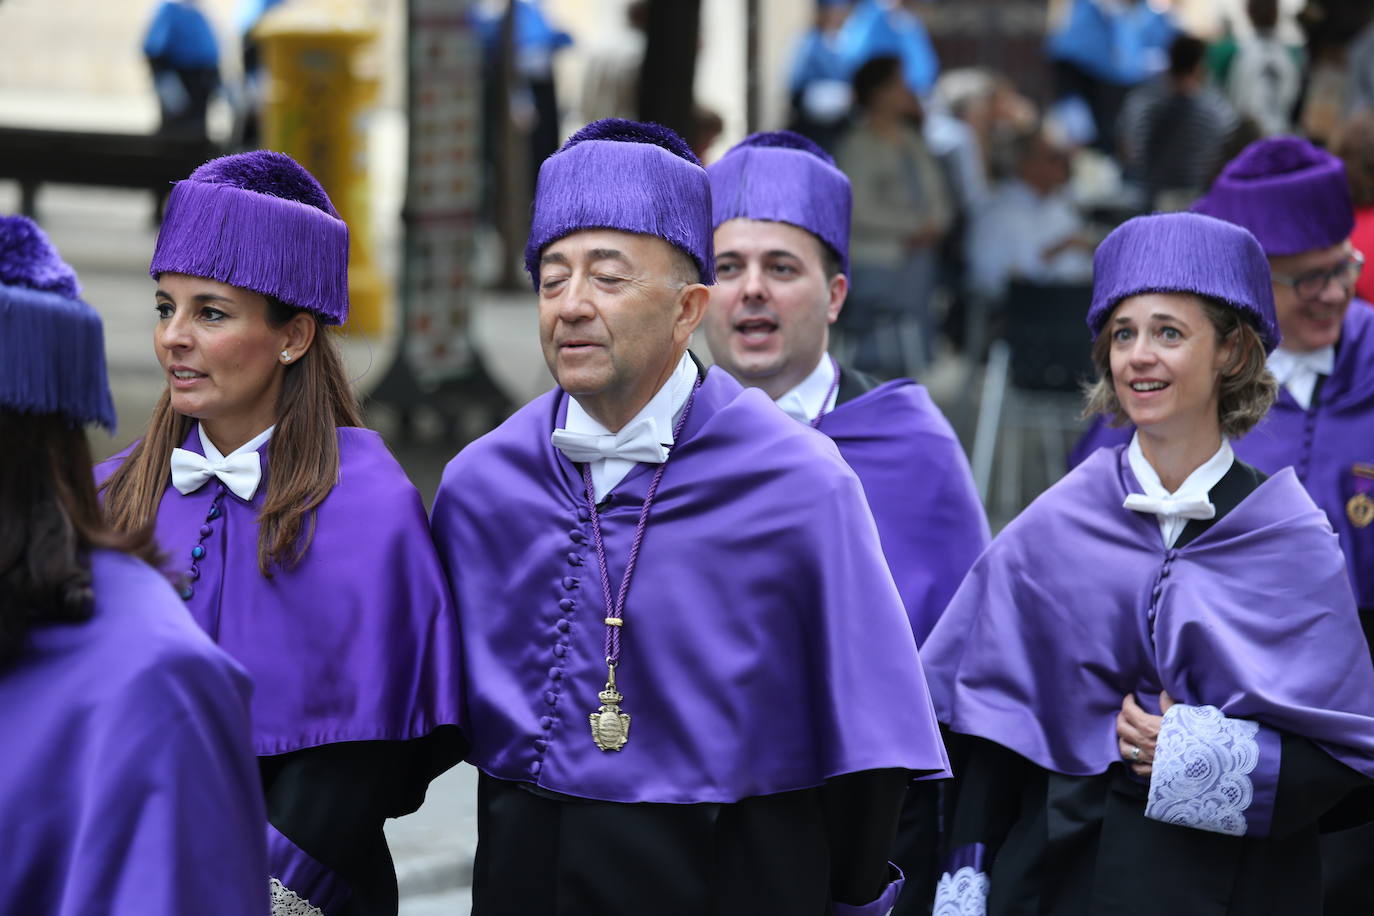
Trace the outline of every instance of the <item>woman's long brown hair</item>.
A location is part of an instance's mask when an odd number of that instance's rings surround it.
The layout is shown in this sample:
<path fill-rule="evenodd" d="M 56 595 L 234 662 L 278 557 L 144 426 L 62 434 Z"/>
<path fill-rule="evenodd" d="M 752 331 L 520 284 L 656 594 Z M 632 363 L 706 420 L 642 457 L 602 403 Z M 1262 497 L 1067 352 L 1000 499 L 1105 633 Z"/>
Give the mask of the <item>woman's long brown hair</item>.
<path fill-rule="evenodd" d="M 318 318 L 313 346 L 294 363 L 286 366 L 278 404 L 276 427 L 268 446 L 269 469 L 265 501 L 259 515 L 258 564 L 263 576 L 271 577 L 273 568 L 290 569 L 300 562 L 313 538 L 316 509 L 336 484 L 339 472 L 337 427 L 362 425 L 361 412 L 346 375 L 336 342 Z M 169 392 L 165 389 L 153 412 L 145 436 L 103 486 L 105 512 L 115 530 L 132 531 L 154 523 L 160 502 L 169 483 L 171 451 L 183 443 L 193 421 L 171 409 Z M 268 297 L 267 320 L 272 327 L 281 327 L 302 310 Z"/>

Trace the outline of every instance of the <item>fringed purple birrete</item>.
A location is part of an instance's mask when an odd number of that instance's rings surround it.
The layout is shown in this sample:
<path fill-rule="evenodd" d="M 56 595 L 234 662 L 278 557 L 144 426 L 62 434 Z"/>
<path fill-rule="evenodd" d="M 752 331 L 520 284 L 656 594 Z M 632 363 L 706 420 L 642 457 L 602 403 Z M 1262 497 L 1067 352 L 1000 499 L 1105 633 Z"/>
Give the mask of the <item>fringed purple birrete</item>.
<path fill-rule="evenodd" d="M 318 314 L 328 324 L 342 324 L 348 316 L 348 229 L 313 176 L 284 154 L 258 150 L 210 161 L 173 187 L 150 268 L 152 276 L 173 272 L 213 279 L 260 293 Z"/>
<path fill-rule="evenodd" d="M 26 414 L 56 414 L 75 424 L 97 423 L 114 433 L 116 418 L 106 371 L 102 323 L 96 311 L 78 298 L 79 288 L 74 271 L 62 261 L 44 233 L 26 216 L 0 217 L 0 407 Z"/>
<path fill-rule="evenodd" d="M 841 271 L 847 274 L 852 197 L 849 179 L 834 164 L 832 158 L 812 142 L 790 130 L 751 134 L 706 170 L 710 179 L 713 210 L 713 228 L 735 218 L 784 222 L 809 231 L 831 249 L 839 259 Z"/>
<path fill-rule="evenodd" d="M 1094 336 L 1098 335 L 1118 303 L 1127 297 L 1147 293 L 1183 292 L 1213 298 L 1241 312 L 1256 328 L 1270 353 L 1280 342 L 1268 262 L 1259 244 L 1248 231 L 1230 223 L 1195 213 L 1164 213 L 1130 219 L 1107 236 L 1095 253 L 1093 300 L 1086 320 Z"/>
<path fill-rule="evenodd" d="M 540 255 L 548 244 L 582 229 L 607 229 L 658 236 L 691 256 L 697 266 L 701 283 L 714 283 L 710 187 L 705 171 L 684 141 L 667 127 L 607 118 L 584 127 L 540 167 L 530 232 L 525 252 L 525 265 L 537 290 Z"/>

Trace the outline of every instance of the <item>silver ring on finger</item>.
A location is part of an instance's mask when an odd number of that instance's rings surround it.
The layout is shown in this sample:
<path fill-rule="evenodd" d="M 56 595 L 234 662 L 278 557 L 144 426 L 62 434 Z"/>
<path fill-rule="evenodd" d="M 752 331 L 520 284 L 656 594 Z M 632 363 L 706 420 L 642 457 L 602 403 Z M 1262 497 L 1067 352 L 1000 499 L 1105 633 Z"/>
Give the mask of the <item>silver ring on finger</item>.
<path fill-rule="evenodd" d="M 1140 747 L 1132 745 L 1131 747 L 1130 760 L 1134 763 L 1138 763 L 1140 759 L 1141 749 Z"/>

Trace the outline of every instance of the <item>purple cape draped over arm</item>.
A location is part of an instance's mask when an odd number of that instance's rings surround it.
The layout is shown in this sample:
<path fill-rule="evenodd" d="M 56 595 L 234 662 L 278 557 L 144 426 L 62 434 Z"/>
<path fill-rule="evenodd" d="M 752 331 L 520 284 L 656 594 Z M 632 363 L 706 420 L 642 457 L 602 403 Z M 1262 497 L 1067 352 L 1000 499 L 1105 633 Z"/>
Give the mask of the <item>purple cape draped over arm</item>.
<path fill-rule="evenodd" d="M 262 757 L 335 742 L 362 740 L 402 740 L 421 736 L 444 724 L 462 724 L 455 616 L 419 495 L 375 431 L 342 427 L 338 431 L 340 466 L 338 482 L 318 508 L 313 540 L 299 566 L 264 579 L 258 568 L 258 514 L 265 498 L 270 471 L 267 446 L 262 447 L 263 480 L 250 503 L 227 491 L 220 499 L 221 516 L 207 524 L 206 515 L 221 484 L 214 479 L 186 496 L 168 484 L 155 523 L 159 545 L 168 555 L 169 570 L 180 575 L 191 566 L 190 550 L 200 542 L 206 550 L 188 607 L 198 624 L 252 675 L 256 688 L 252 709 L 255 752 Z M 112 473 L 123 453 L 97 467 L 98 480 Z M 201 452 L 199 437 L 194 427 L 182 447 Z M 201 527 L 208 524 L 211 533 L 201 541 Z"/>
<path fill-rule="evenodd" d="M 463 628 L 464 671 L 473 763 L 497 778 L 530 782 L 569 795 L 619 802 L 716 803 L 816 786 L 836 775 L 885 767 L 940 773 L 948 769 L 913 640 L 857 479 L 828 439 L 788 418 L 763 396 L 712 368 L 701 387 L 657 493 L 626 607 L 618 685 L 633 726 L 624 750 L 605 754 L 593 744 L 588 722 L 605 680 L 603 601 L 578 469 L 551 446 L 549 438 L 567 401 L 557 390 L 540 397 L 458 455 L 446 470 L 432 513 L 435 536 L 452 582 Z M 611 582 L 619 583 L 650 474 L 641 464 L 610 495 L 601 516 Z"/>
<path fill-rule="evenodd" d="M 268 906 L 262 791 L 250 743 L 248 704 L 252 687 L 244 672 L 197 630 L 164 578 L 145 564 L 125 555 L 99 550 L 91 553 L 95 606 L 88 622 L 39 626 L 15 663 L 0 671 L 0 814 L 6 836 L 0 862 L 0 912 L 61 916 L 212 912 L 226 916 L 262 916 Z"/>
<path fill-rule="evenodd" d="M 923 654 L 938 714 L 953 730 L 993 740 L 1049 770 L 1071 775 L 1099 774 L 1119 759 L 1114 721 L 1123 696 L 1132 691 L 1153 711 L 1162 688 L 1180 703 L 1218 706 L 1228 716 L 1247 718 L 1310 739 L 1347 766 L 1374 777 L 1374 673 L 1331 527 L 1289 470 L 1270 478 L 1217 523 L 1182 549 L 1165 550 L 1154 518 L 1121 508 L 1126 493 L 1138 490 L 1121 448 L 1098 451 L 1034 502 L 999 535 L 971 572 L 927 642 Z"/>
<path fill-rule="evenodd" d="M 1264 420 L 1248 434 L 1233 442 L 1236 457 L 1270 475 L 1285 467 L 1293 467 L 1301 483 L 1325 514 L 1339 537 L 1358 606 L 1363 609 L 1374 608 L 1374 526 L 1365 515 L 1352 517 L 1346 506 L 1359 492 L 1374 498 L 1374 396 L 1374 309 L 1356 299 L 1347 310 L 1333 371 L 1322 384 L 1312 411 L 1303 410 L 1285 388 L 1280 390 L 1279 397 Z M 1069 459 L 1074 466 L 1098 449 L 1128 442 L 1134 427 L 1112 429 L 1099 417 L 1080 440 Z"/>
<path fill-rule="evenodd" d="M 859 478 L 877 526 L 883 551 L 899 591 L 918 645 L 922 644 L 970 568 L 989 542 L 989 529 L 964 452 L 947 420 L 930 398 L 925 388 L 908 379 L 897 379 L 840 405 L 822 418 L 819 429 L 834 440 L 844 460 Z"/>

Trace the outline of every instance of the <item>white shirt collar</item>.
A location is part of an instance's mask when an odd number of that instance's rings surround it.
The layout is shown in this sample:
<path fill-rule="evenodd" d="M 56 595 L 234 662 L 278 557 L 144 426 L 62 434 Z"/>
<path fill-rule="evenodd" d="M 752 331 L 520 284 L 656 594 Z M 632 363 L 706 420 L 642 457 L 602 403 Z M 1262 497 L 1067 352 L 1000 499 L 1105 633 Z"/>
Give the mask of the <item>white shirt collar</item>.
<path fill-rule="evenodd" d="M 672 374 L 643 408 L 625 426 L 631 425 L 645 418 L 654 419 L 661 443 L 666 446 L 674 445 L 673 428 L 677 416 L 685 404 L 696 383 L 698 375 L 696 365 L 688 353 L 684 353 Z M 589 462 L 595 496 L 598 502 L 625 478 L 637 463 L 615 457 Z M 569 396 L 564 428 L 570 432 L 592 435 L 609 435 L 610 431 L 588 414 L 575 397 Z"/>
<path fill-rule="evenodd" d="M 824 352 L 816 366 L 799 384 L 778 398 L 775 403 L 787 414 L 800 422 L 810 424 L 818 416 L 833 410 L 838 396 L 838 387 L 834 385 L 836 367 L 834 359 Z"/>
<path fill-rule="evenodd" d="M 1156 471 L 1143 454 L 1138 431 L 1132 437 L 1127 453 L 1130 466 L 1145 495 L 1152 498 L 1197 499 L 1208 502 L 1210 490 L 1227 474 L 1234 462 L 1234 452 L 1228 439 L 1223 436 L 1221 445 L 1217 452 L 1188 476 L 1176 491 L 1170 493 L 1163 485 Z M 1181 517 L 1157 515 L 1161 532 L 1166 547 L 1172 547 L 1189 520 Z"/>
<path fill-rule="evenodd" d="M 213 462 L 223 462 L 226 458 L 252 451 L 255 451 L 270 439 L 275 429 L 274 424 L 237 448 L 227 456 L 223 455 L 206 434 L 201 424 L 197 422 L 197 429 L 204 455 L 208 459 Z"/>
<path fill-rule="evenodd" d="M 1267 363 L 1269 369 L 1279 383 L 1285 387 L 1304 411 L 1310 409 L 1318 375 L 1330 375 L 1334 367 L 1335 354 L 1334 345 L 1306 352 L 1292 352 L 1281 347 L 1274 350 L 1269 357 Z"/>

